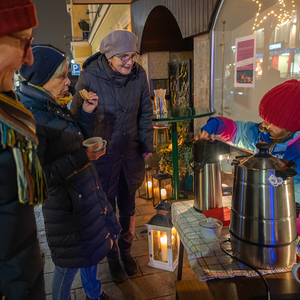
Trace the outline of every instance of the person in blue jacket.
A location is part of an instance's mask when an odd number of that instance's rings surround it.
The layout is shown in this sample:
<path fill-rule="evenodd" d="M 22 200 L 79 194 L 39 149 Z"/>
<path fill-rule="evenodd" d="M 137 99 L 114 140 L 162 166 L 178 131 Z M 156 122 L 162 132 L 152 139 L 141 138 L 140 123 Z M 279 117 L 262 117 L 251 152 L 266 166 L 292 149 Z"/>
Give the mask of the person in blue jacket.
<path fill-rule="evenodd" d="M 214 117 L 209 119 L 206 125 L 202 127 L 202 131 L 200 135 L 200 139 L 210 139 L 214 140 L 216 136 L 239 147 L 249 150 L 256 151 L 255 144 L 258 142 L 267 142 L 271 144 L 269 152 L 272 156 L 283 159 L 295 162 L 297 166 L 295 169 L 298 174 L 294 179 L 295 193 L 295 201 L 300 203 L 300 81 L 293 79 L 284 82 L 276 86 L 267 92 L 260 101 L 259 108 L 259 115 L 263 121 L 259 123 L 238 121 L 234 121 L 223 117 Z"/>
<path fill-rule="evenodd" d="M 80 270 L 82 285 L 86 293 L 86 299 L 113 299 L 101 291 L 101 282 L 97 277 L 97 265 L 109 252 L 121 228 L 102 188 L 95 166 L 92 162 L 105 154 L 105 148 L 96 152 L 99 144 L 85 149 L 82 144 L 85 138 L 83 132 L 89 133 L 89 124 L 93 119 L 99 98 L 92 92 L 88 93 L 89 99 L 85 100 L 80 111 L 77 125 L 66 105 L 71 98 L 68 89 L 70 82 L 67 76 L 68 70 L 68 61 L 61 53 L 51 47 L 37 46 L 32 49 L 34 57 L 34 62 L 32 66 L 23 66 L 20 70 L 20 74 L 26 81 L 22 82 L 18 94 L 23 104 L 34 116 L 37 128 L 37 135 L 39 139 L 38 156 L 45 172 L 48 184 L 49 198 L 42 206 L 47 240 L 55 267 L 52 283 L 52 300 L 71 300 L 71 286 L 76 273 Z"/>

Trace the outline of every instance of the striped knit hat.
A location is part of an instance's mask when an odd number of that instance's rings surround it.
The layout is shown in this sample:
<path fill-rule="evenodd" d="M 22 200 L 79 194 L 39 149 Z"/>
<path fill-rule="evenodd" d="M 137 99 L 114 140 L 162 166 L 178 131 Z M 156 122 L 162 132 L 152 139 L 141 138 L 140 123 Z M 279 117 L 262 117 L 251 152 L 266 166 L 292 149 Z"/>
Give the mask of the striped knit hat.
<path fill-rule="evenodd" d="M 31 0 L 0 0 L 0 37 L 11 33 L 28 29 L 32 28 L 37 26 L 37 22 L 36 13 L 35 7 Z"/>
<path fill-rule="evenodd" d="M 263 97 L 260 102 L 259 109 L 259 115 L 262 119 L 271 124 L 280 128 L 295 132 L 300 130 L 300 81 L 293 79 L 285 82 L 276 86 L 267 92 Z"/>

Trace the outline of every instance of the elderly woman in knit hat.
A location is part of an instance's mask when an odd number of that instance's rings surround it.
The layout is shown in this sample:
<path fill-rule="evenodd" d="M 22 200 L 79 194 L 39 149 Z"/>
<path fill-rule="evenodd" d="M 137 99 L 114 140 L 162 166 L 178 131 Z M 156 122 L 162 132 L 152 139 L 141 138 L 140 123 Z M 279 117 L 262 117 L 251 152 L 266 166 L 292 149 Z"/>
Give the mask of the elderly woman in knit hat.
<path fill-rule="evenodd" d="M 137 265 L 130 253 L 135 231 L 135 193 L 138 187 L 142 184 L 145 170 L 145 158 L 151 155 L 153 151 L 153 135 L 152 116 L 153 110 L 150 98 L 147 79 L 145 71 L 138 63 L 139 55 L 137 51 L 138 37 L 130 31 L 122 30 L 116 30 L 104 37 L 100 45 L 100 51 L 89 58 L 83 65 L 84 69 L 81 73 L 75 90 L 84 88 L 92 91 L 98 95 L 99 99 L 93 135 L 103 137 L 108 143 L 106 155 L 98 159 L 95 163 L 104 189 L 115 211 L 116 211 L 116 196 L 119 213 L 119 220 L 123 229 L 118 240 L 118 247 L 116 242 L 108 256 L 109 268 L 113 280 L 120 282 L 125 280 L 126 276 L 119 261 L 119 250 L 127 275 L 132 276 L 137 270 Z M 77 92 L 72 102 L 71 110 L 76 117 L 79 113 L 83 100 Z"/>
<path fill-rule="evenodd" d="M 68 61 L 60 52 L 50 47 L 38 46 L 32 48 L 34 63 L 30 66 L 23 66 L 20 70 L 20 74 L 26 81 L 22 82 L 18 94 L 24 106 L 32 112 L 37 125 L 37 135 L 39 139 L 38 156 L 45 172 L 48 184 L 49 196 L 43 207 L 46 235 L 51 254 L 55 267 L 52 283 L 52 300 L 66 300 L 71 299 L 71 287 L 76 273 L 80 270 L 82 285 L 86 293 L 86 299 L 113 299 L 101 291 L 101 282 L 97 277 L 97 265 L 107 254 L 121 229 L 120 225 L 104 192 L 95 167 L 91 162 L 104 155 L 106 150 L 103 143 L 87 148 L 83 148 L 84 134 L 89 132 L 89 123 L 93 121 L 99 97 L 91 91 L 87 94 L 78 117 L 78 126 L 73 119 L 71 114 L 66 105 L 71 96 L 68 92 L 70 81 L 67 76 L 68 70 Z"/>
<path fill-rule="evenodd" d="M 210 118 L 207 123 L 202 129 L 199 139 L 214 139 L 215 135 L 224 140 L 232 143 L 237 146 L 250 150 L 255 151 L 255 143 L 263 141 L 271 144 L 269 152 L 272 156 L 288 160 L 293 161 L 297 164 L 296 170 L 298 174 L 294 179 L 295 185 L 295 198 L 296 202 L 300 203 L 300 119 L 299 115 L 300 109 L 300 80 L 292 79 L 278 85 L 273 88 L 264 95 L 260 102 L 259 109 L 259 116 L 263 119 L 262 123 L 235 121 L 222 117 L 218 117 Z"/>
<path fill-rule="evenodd" d="M 13 90 L 13 84 L 14 72 L 20 68 L 22 64 L 30 66 L 33 62 L 33 57 L 31 49 L 32 35 L 32 29 L 37 26 L 37 21 L 35 7 L 31 0 L 11 0 L 9 1 L 0 1 L 0 222 L 1 226 L 0 233 L 0 299 L 19 300 L 42 300 L 46 298 L 44 289 L 43 262 L 38 242 L 36 225 L 33 206 L 43 202 L 47 195 L 46 184 L 41 166 L 36 155 L 36 149 L 38 141 L 34 119 L 31 113 L 24 108 Z"/>

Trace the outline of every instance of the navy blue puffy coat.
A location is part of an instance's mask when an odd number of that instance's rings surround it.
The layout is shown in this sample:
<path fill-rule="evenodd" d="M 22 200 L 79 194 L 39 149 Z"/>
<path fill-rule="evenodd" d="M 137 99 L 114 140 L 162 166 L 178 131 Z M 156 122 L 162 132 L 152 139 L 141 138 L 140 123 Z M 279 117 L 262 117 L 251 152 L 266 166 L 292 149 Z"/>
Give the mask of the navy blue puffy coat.
<path fill-rule="evenodd" d="M 90 163 L 82 145 L 84 137 L 80 128 L 74 121 L 69 110 L 58 105 L 52 97 L 40 90 L 22 83 L 19 95 L 24 106 L 31 111 L 35 119 L 39 141 L 38 155 L 46 175 L 49 192 L 49 199 L 43 204 L 43 212 L 47 239 L 51 252 L 53 262 L 59 267 L 76 268 L 89 267 L 95 265 L 107 255 L 121 228 L 103 190 L 94 164 Z M 83 121 L 91 119 L 95 112 L 86 117 L 87 113 L 81 111 L 78 119 Z"/>

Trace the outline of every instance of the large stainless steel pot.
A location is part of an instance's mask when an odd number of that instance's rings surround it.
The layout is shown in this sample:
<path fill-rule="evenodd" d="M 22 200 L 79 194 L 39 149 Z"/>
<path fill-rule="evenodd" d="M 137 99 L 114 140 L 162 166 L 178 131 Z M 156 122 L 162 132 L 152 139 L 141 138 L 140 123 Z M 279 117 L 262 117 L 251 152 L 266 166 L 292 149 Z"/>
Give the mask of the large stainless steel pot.
<path fill-rule="evenodd" d="M 271 144 L 261 142 L 255 145 L 259 150 L 258 154 L 242 160 L 234 160 L 234 176 L 230 230 L 230 238 L 232 246 L 233 254 L 250 265 L 260 268 L 269 269 L 288 266 L 295 261 L 296 253 L 296 246 L 295 241 L 297 237 L 296 220 L 296 214 L 294 194 L 294 185 L 293 176 L 297 175 L 296 171 L 292 169 L 296 163 L 285 160 L 276 158 L 267 153 Z"/>

